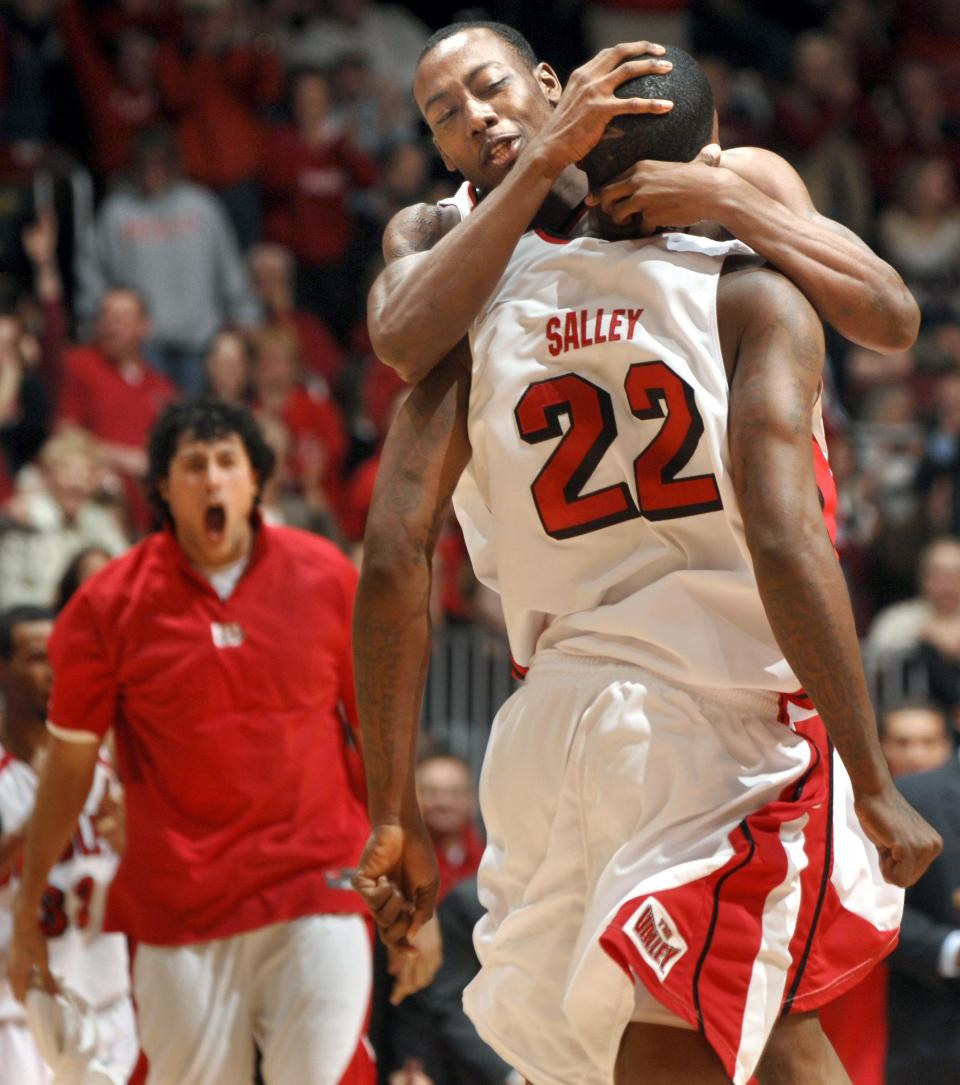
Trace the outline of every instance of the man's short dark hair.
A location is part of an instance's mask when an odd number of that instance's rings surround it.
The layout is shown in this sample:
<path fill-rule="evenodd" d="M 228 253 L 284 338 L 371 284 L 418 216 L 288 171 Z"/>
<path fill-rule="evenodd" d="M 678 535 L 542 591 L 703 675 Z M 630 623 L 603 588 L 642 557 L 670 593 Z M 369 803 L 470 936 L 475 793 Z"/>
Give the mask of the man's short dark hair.
<path fill-rule="evenodd" d="M 0 611 L 0 658 L 8 661 L 13 657 L 14 644 L 14 631 L 17 626 L 28 623 L 52 621 L 55 616 L 52 608 L 30 604 L 19 604 L 7 608 Z"/>
<path fill-rule="evenodd" d="M 255 418 L 246 406 L 230 403 L 208 396 L 201 396 L 170 404 L 158 418 L 150 434 L 148 446 L 148 470 L 147 483 L 149 500 L 165 522 L 172 522 L 169 508 L 159 491 L 159 483 L 166 478 L 181 437 L 186 433 L 203 442 L 211 442 L 236 434 L 240 437 L 259 482 L 256 500 L 258 504 L 263 487 L 271 475 L 275 465 L 275 454 L 267 443 Z"/>
<path fill-rule="evenodd" d="M 424 45 L 417 60 L 417 67 L 421 63 L 425 56 L 443 41 L 459 33 L 474 29 L 486 30 L 500 38 L 510 46 L 521 61 L 532 70 L 539 62 L 532 47 L 525 37 L 513 28 L 503 23 L 493 21 L 473 20 L 471 21 L 455 22 L 434 32 Z"/>
<path fill-rule="evenodd" d="M 664 114 L 623 114 L 615 116 L 608 124 L 605 135 L 580 164 L 586 170 L 591 189 L 599 188 L 639 160 L 690 162 L 711 139 L 714 105 L 712 89 L 704 71 L 690 55 L 677 47 L 668 47 L 664 56 L 674 64 L 670 73 L 646 75 L 627 81 L 616 88 L 615 95 L 621 98 L 639 97 L 674 101 L 673 110 Z"/>

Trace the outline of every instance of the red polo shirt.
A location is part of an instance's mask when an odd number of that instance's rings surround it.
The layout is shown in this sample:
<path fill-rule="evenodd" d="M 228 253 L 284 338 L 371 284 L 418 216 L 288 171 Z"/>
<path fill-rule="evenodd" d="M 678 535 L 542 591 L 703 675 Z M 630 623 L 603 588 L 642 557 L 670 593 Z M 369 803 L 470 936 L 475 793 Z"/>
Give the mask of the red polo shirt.
<path fill-rule="evenodd" d="M 226 602 L 191 566 L 170 531 L 151 536 L 86 583 L 58 619 L 49 649 L 55 676 L 49 719 L 59 728 L 104 734 L 113 724 L 127 805 L 127 846 L 109 897 L 107 926 L 150 944 L 173 945 L 220 938 L 309 914 L 361 912 L 362 900 L 346 886 L 344 871 L 356 864 L 369 830 L 357 775 L 350 631 L 356 572 L 346 558 L 326 540 L 293 529 L 259 526 L 250 563 Z"/>
<path fill-rule="evenodd" d="M 96 346 L 74 347 L 65 353 L 63 382 L 58 417 L 74 422 L 102 441 L 123 446 L 142 448 L 150 428 L 164 406 L 178 396 L 177 390 L 167 378 L 151 369 L 145 363 L 135 376 L 125 376 Z"/>

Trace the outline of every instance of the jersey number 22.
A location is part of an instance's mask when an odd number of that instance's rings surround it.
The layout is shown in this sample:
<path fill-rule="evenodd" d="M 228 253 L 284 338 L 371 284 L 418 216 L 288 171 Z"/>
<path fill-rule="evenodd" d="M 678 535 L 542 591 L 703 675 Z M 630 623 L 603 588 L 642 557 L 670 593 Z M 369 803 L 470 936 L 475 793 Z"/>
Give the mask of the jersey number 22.
<path fill-rule="evenodd" d="M 692 457 L 704 430 L 692 387 L 661 360 L 631 364 L 623 385 L 632 414 L 640 420 L 664 419 L 659 431 L 634 461 L 636 503 L 625 481 L 586 493 L 582 491 L 617 435 L 611 394 L 577 374 L 568 373 L 529 385 L 514 410 L 520 437 L 530 445 L 560 438 L 558 444 L 530 487 L 543 528 L 554 539 L 568 539 L 637 517 L 664 520 L 720 510 L 723 506 L 714 474 L 676 478 Z M 560 420 L 566 414 L 570 426 L 564 433 Z"/>

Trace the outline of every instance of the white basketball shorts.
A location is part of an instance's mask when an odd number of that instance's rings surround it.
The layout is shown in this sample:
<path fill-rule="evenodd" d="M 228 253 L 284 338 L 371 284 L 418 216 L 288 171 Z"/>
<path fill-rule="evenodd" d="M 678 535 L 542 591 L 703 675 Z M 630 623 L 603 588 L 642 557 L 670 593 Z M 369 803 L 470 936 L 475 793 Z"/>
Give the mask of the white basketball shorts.
<path fill-rule="evenodd" d="M 772 1027 L 783 1013 L 813 1010 L 853 984 L 895 945 L 904 894 L 883 881 L 875 848 L 865 838 L 854 815 L 850 783 L 810 703 L 758 691 L 681 688 L 635 667 L 546 651 L 537 657 L 524 685 L 505 703 L 494 723 L 481 778 L 481 805 L 489 840 L 479 874 L 480 901 L 488 911 L 474 932 L 482 970 L 464 993 L 464 1006 L 483 1038 L 536 1085 L 610 1085 L 623 1029 L 632 1019 L 699 1029 L 714 1048 L 735 1085 L 749 1081 Z"/>

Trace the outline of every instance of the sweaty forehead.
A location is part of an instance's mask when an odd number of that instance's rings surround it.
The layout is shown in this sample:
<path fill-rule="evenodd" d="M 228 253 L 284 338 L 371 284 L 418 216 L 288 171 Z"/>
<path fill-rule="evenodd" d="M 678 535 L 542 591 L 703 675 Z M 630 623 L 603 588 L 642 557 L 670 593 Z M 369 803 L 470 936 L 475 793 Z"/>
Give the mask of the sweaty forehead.
<path fill-rule="evenodd" d="M 498 35 L 485 28 L 472 28 L 443 39 L 424 56 L 418 65 L 413 84 L 414 97 L 419 108 L 424 111 L 432 96 L 442 91 L 467 82 L 473 72 L 486 65 L 494 63 L 514 69 L 522 68 L 520 59 L 510 44 Z"/>

